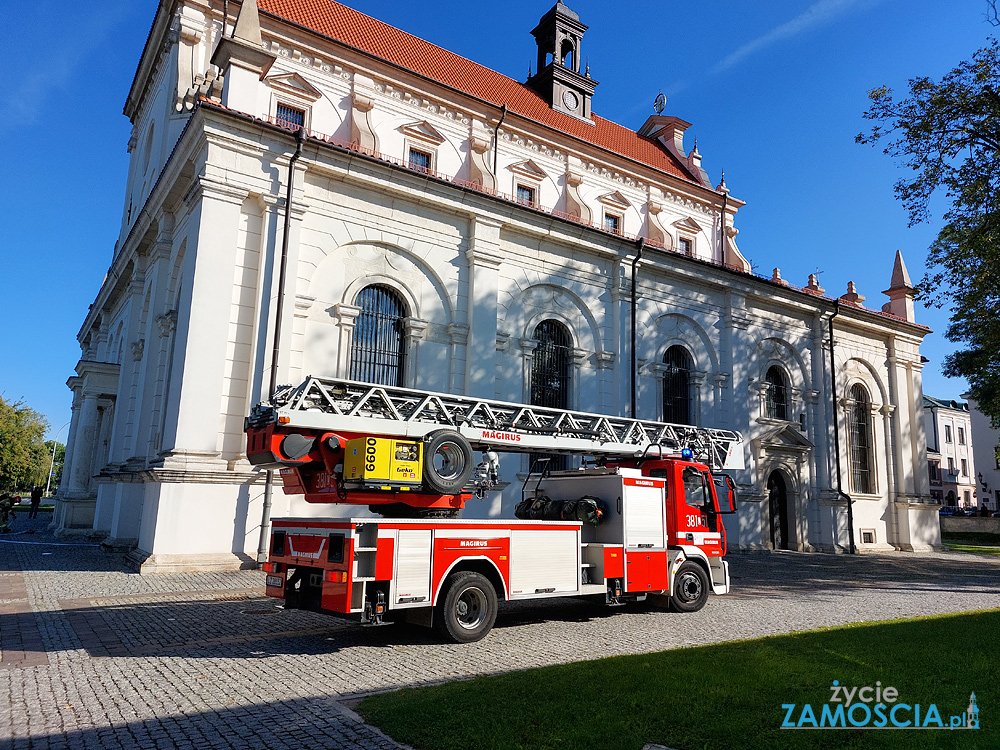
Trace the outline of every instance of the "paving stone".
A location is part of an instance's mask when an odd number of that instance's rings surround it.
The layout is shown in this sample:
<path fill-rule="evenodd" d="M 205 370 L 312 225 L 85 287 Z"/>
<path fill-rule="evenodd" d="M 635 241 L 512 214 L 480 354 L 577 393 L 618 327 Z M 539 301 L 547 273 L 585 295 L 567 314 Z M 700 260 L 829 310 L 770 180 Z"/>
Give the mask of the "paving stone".
<path fill-rule="evenodd" d="M 32 533 L 0 539 L 0 746 L 79 748 L 362 748 L 400 748 L 341 704 L 343 700 L 377 691 L 619 654 L 638 653 L 855 622 L 1000 607 L 1000 560 L 951 554 L 928 555 L 836 556 L 785 553 L 730 556 L 734 594 L 712 599 L 702 612 L 682 616 L 645 608 L 609 609 L 579 600 L 542 600 L 503 606 L 494 631 L 483 642 L 467 645 L 442 644 L 427 630 L 398 626 L 365 630 L 341 618 L 277 609 L 262 593 L 263 575 L 257 571 L 140 575 L 125 571 L 122 555 L 54 538 L 38 523 Z"/>

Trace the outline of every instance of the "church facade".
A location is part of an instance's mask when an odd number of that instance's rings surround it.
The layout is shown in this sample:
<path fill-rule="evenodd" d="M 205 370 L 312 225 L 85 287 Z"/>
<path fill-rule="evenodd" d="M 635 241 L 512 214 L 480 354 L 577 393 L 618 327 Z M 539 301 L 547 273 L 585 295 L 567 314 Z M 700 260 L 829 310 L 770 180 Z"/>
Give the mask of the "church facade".
<path fill-rule="evenodd" d="M 231 568 L 256 562 L 266 481 L 246 461 L 242 419 L 275 383 L 296 383 L 312 373 L 598 412 L 740 430 L 746 438 L 746 469 L 736 473 L 742 508 L 726 522 L 731 547 L 829 551 L 923 549 L 939 545 L 937 507 L 929 495 L 919 346 L 928 329 L 914 322 L 911 283 L 898 253 L 883 309 L 868 309 L 853 284 L 841 298 L 828 297 L 812 277 L 805 288 L 754 275 L 735 243 L 739 201 L 709 179 L 696 148 L 685 149 L 683 119 L 657 112 L 637 132 L 603 119 L 591 107 L 598 84 L 581 63 L 586 25 L 561 1 L 532 30 L 538 49 L 537 73 L 518 82 L 329 0 L 246 0 L 223 19 L 221 4 L 204 0 L 161 0 L 125 109 L 133 124 L 125 207 L 109 273 L 79 332 L 82 357 L 69 384 L 74 394 L 73 418 L 54 523 L 61 533 L 99 535 L 146 571 Z M 469 504 L 466 516 L 510 516 L 529 457 L 509 454 L 502 461 L 507 493 Z M 273 515 L 325 516 L 359 510 L 309 504 L 275 489 Z"/>

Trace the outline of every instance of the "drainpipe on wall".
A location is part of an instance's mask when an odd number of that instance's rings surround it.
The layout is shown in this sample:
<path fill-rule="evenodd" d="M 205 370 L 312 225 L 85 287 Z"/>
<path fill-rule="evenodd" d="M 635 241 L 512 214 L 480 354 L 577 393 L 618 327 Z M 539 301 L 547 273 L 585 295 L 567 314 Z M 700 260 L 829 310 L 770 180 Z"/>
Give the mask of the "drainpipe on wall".
<path fill-rule="evenodd" d="M 856 548 L 854 534 L 853 501 L 851 497 L 842 491 L 839 428 L 839 416 L 837 408 L 837 399 L 836 370 L 834 348 L 834 333 L 833 320 L 839 313 L 839 301 L 834 300 L 835 310 L 828 322 L 830 342 L 829 349 L 831 368 L 831 395 L 833 403 L 833 419 L 835 436 L 834 443 L 834 448 L 836 463 L 836 486 L 838 497 L 844 498 L 847 502 L 847 512 L 849 535 L 849 552 L 852 554 L 856 553 Z"/>
<path fill-rule="evenodd" d="M 273 399 L 276 389 L 285 282 L 287 273 L 287 261 L 290 227 L 290 216 L 294 179 L 294 167 L 300 157 L 305 138 L 305 129 L 301 126 L 296 135 L 296 149 L 289 162 L 285 208 L 284 213 L 282 245 L 275 317 L 275 329 L 274 333 L 268 399 Z M 273 470 L 267 470 L 266 475 L 263 505 L 257 554 L 257 564 L 266 562 L 273 489 Z"/>
<path fill-rule="evenodd" d="M 636 322 L 637 296 L 636 273 L 637 265 L 643 254 L 645 247 L 645 239 L 640 237 L 636 240 L 637 252 L 631 264 L 631 391 L 630 414 L 631 418 L 637 418 L 637 367 L 636 344 Z"/>
<path fill-rule="evenodd" d="M 493 162 L 494 190 L 499 193 L 499 181 L 497 173 L 497 162 L 499 139 L 499 130 L 504 121 L 508 111 L 506 104 L 501 106 L 501 116 L 497 124 L 494 132 L 493 155 Z"/>

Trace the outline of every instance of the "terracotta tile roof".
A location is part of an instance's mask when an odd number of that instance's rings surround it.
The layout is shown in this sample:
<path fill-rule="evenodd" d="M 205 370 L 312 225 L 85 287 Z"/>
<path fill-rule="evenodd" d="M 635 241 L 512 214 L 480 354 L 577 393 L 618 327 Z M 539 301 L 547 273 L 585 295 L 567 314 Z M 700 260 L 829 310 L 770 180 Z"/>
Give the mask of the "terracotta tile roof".
<path fill-rule="evenodd" d="M 538 94 L 524 84 L 331 0 L 258 0 L 261 12 L 281 18 L 463 92 L 498 106 L 506 104 L 510 111 L 597 146 L 688 181 L 694 181 L 679 161 L 660 144 L 641 137 L 634 131 L 593 114 L 593 126 L 551 109 Z"/>

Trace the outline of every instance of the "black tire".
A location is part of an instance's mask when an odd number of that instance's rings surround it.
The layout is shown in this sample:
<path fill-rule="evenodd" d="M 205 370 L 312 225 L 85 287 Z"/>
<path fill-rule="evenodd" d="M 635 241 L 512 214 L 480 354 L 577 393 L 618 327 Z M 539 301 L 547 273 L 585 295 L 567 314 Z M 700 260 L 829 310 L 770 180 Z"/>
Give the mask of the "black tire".
<path fill-rule="evenodd" d="M 459 433 L 448 430 L 440 430 L 432 433 L 425 438 L 423 457 L 423 483 L 432 491 L 441 494 L 458 494 L 470 479 L 474 469 L 472 448 L 468 440 Z"/>
<path fill-rule="evenodd" d="M 484 638 L 494 625 L 498 609 L 496 592 L 493 586 L 487 578 L 478 573 L 467 571 L 454 574 L 448 580 L 446 590 L 439 601 L 438 610 L 435 614 L 435 624 L 442 636 L 456 643 L 471 643 Z"/>
<path fill-rule="evenodd" d="M 671 597 L 671 607 L 674 611 L 686 613 L 695 612 L 703 608 L 707 600 L 710 588 L 707 575 L 701 566 L 689 561 L 682 564 L 675 578 L 673 593 Z"/>

